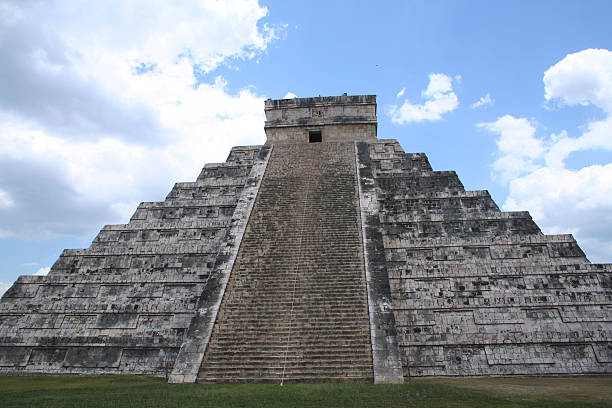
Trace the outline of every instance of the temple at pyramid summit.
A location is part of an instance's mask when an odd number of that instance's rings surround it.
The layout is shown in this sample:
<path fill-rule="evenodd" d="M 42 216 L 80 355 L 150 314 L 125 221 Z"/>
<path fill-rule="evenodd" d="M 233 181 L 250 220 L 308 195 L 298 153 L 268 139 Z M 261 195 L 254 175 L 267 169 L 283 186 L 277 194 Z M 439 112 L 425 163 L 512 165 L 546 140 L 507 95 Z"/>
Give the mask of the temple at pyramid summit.
<path fill-rule="evenodd" d="M 527 212 L 501 212 L 486 190 L 466 191 L 454 171 L 433 171 L 424 153 L 406 153 L 396 140 L 378 138 L 375 95 L 343 96 L 266 100 L 265 145 L 233 147 L 224 163 L 206 164 L 195 182 L 178 182 L 163 202 L 142 202 L 128 224 L 104 226 L 87 249 L 65 249 L 46 276 L 21 276 L 0 300 L 0 373 L 144 374 L 165 377 L 172 382 L 265 382 L 358 381 L 394 383 L 421 376 L 612 374 L 612 264 L 591 264 L 571 235 L 544 235 Z"/>

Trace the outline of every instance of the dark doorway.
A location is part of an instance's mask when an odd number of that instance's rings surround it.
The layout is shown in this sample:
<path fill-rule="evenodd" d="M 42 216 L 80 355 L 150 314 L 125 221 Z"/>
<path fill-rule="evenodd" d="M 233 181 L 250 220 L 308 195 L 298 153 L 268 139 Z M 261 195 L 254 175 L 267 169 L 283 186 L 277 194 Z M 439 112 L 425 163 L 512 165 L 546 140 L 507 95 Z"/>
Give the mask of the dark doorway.
<path fill-rule="evenodd" d="M 321 131 L 309 131 L 309 143 L 313 143 L 322 142 L 322 135 Z"/>

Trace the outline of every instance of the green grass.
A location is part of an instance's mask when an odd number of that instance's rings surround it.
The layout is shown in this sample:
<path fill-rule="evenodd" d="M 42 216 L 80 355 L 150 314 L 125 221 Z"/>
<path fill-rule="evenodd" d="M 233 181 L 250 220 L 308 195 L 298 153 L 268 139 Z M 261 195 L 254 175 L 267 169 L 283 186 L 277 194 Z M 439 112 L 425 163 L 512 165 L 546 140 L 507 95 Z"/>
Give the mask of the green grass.
<path fill-rule="evenodd" d="M 517 379 L 492 378 L 480 379 L 436 379 L 414 380 L 401 385 L 379 385 L 355 383 L 288 384 L 282 387 L 277 384 L 234 384 L 222 385 L 168 384 L 160 379 L 148 377 L 116 376 L 89 377 L 47 376 L 29 377 L 25 376 L 0 376 L 0 407 L 92 407 L 255 407 L 450 407 L 611 407 L 612 377 L 541 378 Z"/>

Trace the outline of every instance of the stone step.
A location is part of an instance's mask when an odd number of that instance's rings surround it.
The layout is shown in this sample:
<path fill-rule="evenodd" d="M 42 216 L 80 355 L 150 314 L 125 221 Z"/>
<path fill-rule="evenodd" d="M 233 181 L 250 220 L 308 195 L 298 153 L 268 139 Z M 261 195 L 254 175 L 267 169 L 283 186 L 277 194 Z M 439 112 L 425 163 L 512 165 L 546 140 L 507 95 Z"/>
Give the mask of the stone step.
<path fill-rule="evenodd" d="M 365 317 L 358 318 L 354 315 L 345 315 L 341 314 L 333 315 L 325 315 L 303 316 L 298 314 L 294 314 L 291 320 L 293 326 L 308 324 L 312 327 L 319 327 L 330 324 L 336 324 L 336 326 L 344 324 L 349 327 L 358 327 L 360 323 L 369 323 L 369 319 Z M 264 324 L 267 322 L 263 322 L 258 317 L 246 316 L 242 314 L 230 314 L 232 313 L 223 316 L 231 317 L 235 322 L 248 323 L 259 323 Z M 276 310 L 271 310 L 270 314 L 275 314 Z M 272 317 L 271 315 L 271 320 L 268 321 L 273 323 Z M 364 314 L 367 309 L 363 308 Z"/>
<path fill-rule="evenodd" d="M 220 335 L 214 342 L 210 343 L 211 350 L 221 351 L 225 351 L 227 346 L 232 345 L 239 347 L 248 345 L 250 350 L 265 347 L 265 350 L 270 350 L 276 348 L 283 350 L 288 347 L 290 348 L 299 347 L 295 349 L 305 352 L 313 347 L 325 346 L 327 348 L 333 347 L 338 350 L 350 347 L 344 351 L 351 353 L 353 352 L 352 347 L 362 345 L 369 337 L 369 333 L 365 333 L 359 336 L 355 335 L 352 336 L 342 335 L 346 337 L 339 340 L 339 334 L 330 334 L 322 337 L 300 335 L 296 333 L 289 334 L 288 331 L 285 335 L 276 337 L 262 336 L 252 336 L 244 335 L 237 339 L 229 336 Z M 229 353 L 234 355 L 234 352 Z"/>
<path fill-rule="evenodd" d="M 283 289 L 278 288 L 276 298 L 267 296 L 263 298 L 257 296 L 253 294 L 235 295 L 228 299 L 226 299 L 224 304 L 228 307 L 243 307 L 249 310 L 252 308 L 262 309 L 269 308 L 277 310 L 286 307 L 290 307 L 309 310 L 313 308 L 320 310 L 327 310 L 331 309 L 338 310 L 348 309 L 351 310 L 361 305 L 365 298 L 365 294 L 358 293 L 353 295 L 347 291 L 344 303 L 330 296 L 336 296 L 338 292 L 330 291 L 322 291 L 314 293 L 310 296 L 300 292 L 296 289 L 294 294 L 291 288 Z M 261 290 L 265 285 L 250 287 L 242 287 L 234 288 L 237 290 L 254 291 Z"/>
<path fill-rule="evenodd" d="M 249 371 L 276 370 L 287 370 L 294 371 L 299 370 L 303 371 L 310 370 L 317 371 L 321 370 L 336 371 L 355 371 L 359 372 L 368 366 L 371 367 L 371 362 L 366 359 L 358 361 L 352 359 L 342 360 L 292 360 L 286 359 L 282 356 L 277 357 L 279 358 L 254 360 L 248 362 L 229 360 L 218 360 L 214 363 L 209 363 L 204 369 L 209 374 L 215 372 L 222 372 L 228 370 L 239 370 L 243 372 Z"/>
<path fill-rule="evenodd" d="M 253 327 L 243 333 L 244 336 L 249 335 L 264 334 L 270 337 L 279 336 L 286 336 L 287 330 L 283 328 L 266 327 L 262 328 L 257 328 Z M 340 335 L 344 337 L 347 336 L 358 335 L 362 335 L 364 332 L 362 327 L 347 327 L 349 328 L 338 327 L 334 332 L 334 336 Z M 230 338 L 234 338 L 236 336 L 230 333 L 226 335 Z M 229 328 L 232 326 L 219 326 L 220 331 L 223 328 Z M 218 333 L 219 338 L 222 338 L 224 334 L 222 332 Z M 323 336 L 325 335 L 317 331 L 316 336 Z M 316 333 L 310 333 L 314 335 Z"/>
<path fill-rule="evenodd" d="M 232 342 L 209 345 L 207 352 L 209 358 L 209 362 L 213 362 L 224 356 L 242 356 L 242 358 L 252 358 L 256 356 L 274 356 L 285 353 L 288 350 L 295 350 L 297 354 L 313 359 L 316 354 L 317 360 L 326 359 L 336 359 L 341 358 L 345 360 L 355 361 L 361 360 L 364 355 L 367 361 L 370 361 L 369 352 L 369 346 L 364 346 L 366 338 L 359 341 L 347 342 L 344 344 L 331 344 L 322 342 L 317 345 L 315 340 L 309 344 L 303 342 L 297 341 L 287 344 L 276 342 L 264 342 L 256 343 L 247 346 L 244 342 Z M 360 351 L 361 356 L 356 356 L 356 351 Z M 230 348 L 232 352 L 226 352 Z"/>
<path fill-rule="evenodd" d="M 305 375 L 284 375 L 283 383 L 318 382 L 372 382 L 373 376 L 350 375 L 342 376 L 322 376 L 317 374 L 313 376 Z M 249 377 L 234 375 L 230 378 L 210 377 L 198 377 L 198 383 L 279 383 L 281 380 L 281 375 L 275 376 L 259 376 Z"/>
<path fill-rule="evenodd" d="M 320 308 L 294 308 L 293 313 L 289 312 L 277 312 L 279 308 L 261 308 L 257 310 L 250 309 L 246 306 L 226 306 L 224 312 L 224 316 L 231 316 L 238 321 L 253 321 L 269 315 L 271 313 L 277 315 L 273 321 L 277 321 L 280 319 L 295 317 L 292 321 L 297 322 L 318 322 L 333 319 L 340 319 L 350 321 L 362 315 L 365 310 L 341 310 L 337 311 L 332 309 L 330 310 L 324 309 L 322 312 Z M 315 313 L 319 316 L 305 317 L 300 315 L 304 313 Z M 244 317 L 245 312 L 250 314 Z"/>
<path fill-rule="evenodd" d="M 245 320 L 235 320 L 230 323 L 218 323 L 223 325 L 219 327 L 219 334 L 224 333 L 220 330 L 241 330 L 246 331 L 254 329 L 261 330 L 269 329 L 272 330 L 308 330 L 321 332 L 322 331 L 327 331 L 334 333 L 336 329 L 342 329 L 354 327 L 353 324 L 349 325 L 343 325 L 331 318 L 324 321 L 304 321 L 306 320 L 298 321 L 295 320 L 290 323 L 287 321 L 279 322 L 275 324 L 254 320 L 249 321 Z M 219 316 L 230 321 L 233 316 Z M 366 319 L 360 322 L 362 326 L 369 322 Z"/>
<path fill-rule="evenodd" d="M 220 332 L 214 333 L 218 336 L 209 343 L 210 345 L 225 344 L 234 344 L 246 347 L 258 347 L 261 345 L 273 347 L 278 345 L 287 346 L 287 344 L 298 344 L 304 346 L 315 346 L 323 345 L 327 348 L 332 347 L 344 347 L 350 344 L 356 344 L 369 338 L 370 333 L 364 332 L 359 335 L 355 334 L 348 335 L 338 333 L 332 330 L 322 332 L 318 335 L 309 331 L 302 331 L 298 329 L 287 330 L 281 335 L 249 335 L 247 330 L 238 337 L 231 337 L 229 333 L 224 333 Z"/>
<path fill-rule="evenodd" d="M 306 145 L 286 145 L 274 147 L 241 247 L 201 368 L 199 381 L 278 381 L 284 370 L 287 378 L 307 378 L 311 380 L 372 380 L 372 370 L 369 319 L 361 243 L 361 228 L 357 198 L 354 150 L 353 143 L 331 143 L 318 146 Z"/>
<path fill-rule="evenodd" d="M 239 372 L 247 376 L 250 374 L 263 375 L 267 374 L 274 375 L 282 375 L 285 370 L 285 374 L 302 375 L 311 375 L 316 374 L 323 375 L 327 374 L 346 375 L 359 375 L 363 376 L 368 369 L 372 370 L 372 364 L 353 364 L 349 361 L 343 364 L 316 365 L 284 364 L 281 360 L 273 364 L 263 364 L 259 366 L 253 366 L 231 365 L 227 364 L 223 367 L 208 367 L 203 365 L 204 371 L 207 375 L 213 374 L 222 377 L 232 372 Z"/>
<path fill-rule="evenodd" d="M 331 358 L 326 354 L 318 354 L 308 353 L 292 354 L 291 351 L 286 354 L 282 350 L 278 352 L 257 354 L 235 353 L 230 354 L 216 353 L 215 361 L 209 362 L 207 367 L 222 367 L 227 364 L 236 364 L 236 360 L 241 365 L 247 366 L 264 364 L 269 365 L 274 365 L 280 362 L 284 363 L 286 361 L 288 365 L 300 365 L 304 366 L 325 364 L 338 366 L 339 365 L 360 363 L 363 364 L 369 364 L 370 360 L 365 353 L 362 358 L 356 359 L 352 353 L 346 355 L 347 359 L 340 355 L 336 355 Z"/>
<path fill-rule="evenodd" d="M 267 355 L 276 355 L 287 352 L 297 355 L 303 355 L 307 356 L 311 355 L 320 358 L 324 356 L 335 358 L 342 356 L 349 356 L 358 360 L 362 358 L 364 354 L 359 354 L 355 353 L 355 347 L 351 345 L 326 343 L 317 343 L 313 346 L 305 346 L 300 348 L 292 347 L 287 347 L 287 344 L 272 344 L 271 342 L 269 347 L 260 347 L 259 345 L 246 343 L 240 344 L 234 349 L 225 348 L 221 345 L 211 343 L 206 351 L 220 355 L 244 355 L 249 354 L 250 356 Z M 358 350 L 369 349 L 369 344 L 362 344 Z"/>
<path fill-rule="evenodd" d="M 352 374 L 363 375 L 364 370 L 372 369 L 371 364 L 359 364 L 349 361 L 339 364 L 303 364 L 299 363 L 285 364 L 281 359 L 273 364 L 265 364 L 249 366 L 245 365 L 224 363 L 224 365 L 216 367 L 215 366 L 205 367 L 205 370 L 208 375 L 215 374 L 222 376 L 226 373 L 233 371 L 242 373 L 243 375 L 254 374 L 261 375 L 265 374 L 278 375 L 282 375 L 285 370 L 285 374 L 300 375 L 306 375 L 330 373 L 342 374 L 347 375 Z"/>
<path fill-rule="evenodd" d="M 339 277 L 332 279 L 326 279 L 320 276 L 311 276 L 311 281 L 309 282 L 302 279 L 295 280 L 295 271 L 293 274 L 290 273 L 264 277 L 260 276 L 251 278 L 254 280 L 246 281 L 251 274 L 247 273 L 241 274 L 237 272 L 238 278 L 246 280 L 242 282 L 237 282 L 234 287 L 239 290 L 261 290 L 263 286 L 270 291 L 274 290 L 277 293 L 294 293 L 297 295 L 305 296 L 311 293 L 315 296 L 320 295 L 325 296 L 330 293 L 339 293 L 338 298 L 346 296 L 351 296 L 358 298 L 365 295 L 357 290 L 362 286 L 353 283 L 346 277 Z M 328 297 L 330 301 L 337 300 L 336 298 Z M 262 295 L 270 298 L 271 293 Z M 249 293 L 245 293 L 241 296 L 249 296 Z"/>
<path fill-rule="evenodd" d="M 339 318 L 340 319 L 353 319 L 362 315 L 365 309 L 349 310 L 334 310 L 333 307 L 323 309 L 320 307 L 294 307 L 293 312 L 287 311 L 278 312 L 278 308 L 270 307 L 255 309 L 249 309 L 248 306 L 235 306 L 227 305 L 223 313 L 227 316 L 231 315 L 232 317 L 241 321 L 250 321 L 257 320 L 263 316 L 273 313 L 276 315 L 274 321 L 295 316 L 294 322 L 312 322 Z M 301 316 L 305 313 L 316 313 L 316 316 Z M 289 303 L 289 308 L 292 308 Z M 249 313 L 248 316 L 244 314 Z"/>
<path fill-rule="evenodd" d="M 234 359 L 239 358 L 243 360 L 252 360 L 272 358 L 287 354 L 287 358 L 314 360 L 321 361 L 334 360 L 369 361 L 368 353 L 363 352 L 370 346 L 362 345 L 357 348 L 363 353 L 360 355 L 355 355 L 355 346 L 347 344 L 339 345 L 335 345 L 322 343 L 317 345 L 307 344 L 296 347 L 292 344 L 271 344 L 269 348 L 258 345 L 239 345 L 230 351 L 226 348 L 220 345 L 210 345 L 210 353 L 214 353 L 217 359 Z"/>

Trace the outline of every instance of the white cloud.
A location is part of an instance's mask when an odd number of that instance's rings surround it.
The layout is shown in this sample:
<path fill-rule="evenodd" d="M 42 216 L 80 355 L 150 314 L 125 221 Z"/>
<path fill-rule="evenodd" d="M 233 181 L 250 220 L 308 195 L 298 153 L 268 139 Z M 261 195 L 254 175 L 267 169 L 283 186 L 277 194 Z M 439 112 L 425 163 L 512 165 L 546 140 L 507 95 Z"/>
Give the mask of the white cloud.
<path fill-rule="evenodd" d="M 573 54 L 569 54 L 562 60 L 547 70 L 544 75 L 545 96 L 546 100 L 557 99 L 570 106 L 575 105 L 587 105 L 591 104 L 600 108 L 608 113 L 612 113 L 612 52 L 604 49 L 588 49 Z"/>
<path fill-rule="evenodd" d="M 583 132 L 577 137 L 570 137 L 566 130 L 546 138 L 536 137 L 536 127 L 526 119 L 507 115 L 494 122 L 478 125 L 498 135 L 498 158 L 493 165 L 494 174 L 509 186 L 509 196 L 503 206 L 505 210 L 529 209 L 536 220 L 546 233 L 573 233 L 592 261 L 603 262 L 612 261 L 612 163 L 601 165 L 591 165 L 576 169 L 566 169 L 565 160 L 573 153 L 586 150 L 612 150 L 612 53 L 606 50 L 585 50 L 567 56 L 547 70 L 544 76 L 545 98 L 561 105 L 594 105 L 606 112 L 607 116 L 604 120 L 594 121 L 580 128 Z"/>
<path fill-rule="evenodd" d="M 544 153 L 545 149 L 543 142 L 535 137 L 536 127 L 526 119 L 522 118 L 516 118 L 510 115 L 506 115 L 493 122 L 485 123 L 481 123 L 477 125 L 499 135 L 496 142 L 498 147 L 498 157 L 493 164 L 494 176 L 503 182 L 507 182 L 525 172 L 534 170 L 538 167 L 534 161 Z"/>
<path fill-rule="evenodd" d="M 283 98 L 284 99 L 290 99 L 297 98 L 297 94 L 296 96 L 295 94 L 291 92 L 287 92 Z"/>
<path fill-rule="evenodd" d="M 278 34 L 276 30 L 260 22 L 268 11 L 254 0 L 165 2 L 153 0 L 89 2 L 51 0 L 44 2 L 3 1 L 0 8 L 0 75 L 4 80 L 0 105 L 0 236 L 47 237 L 62 235 L 92 236 L 104 222 L 126 222 L 139 201 L 163 199 L 175 181 L 194 180 L 204 163 L 222 160 L 233 145 L 263 143 L 263 97 L 250 87 L 229 93 L 227 82 L 218 76 L 200 83 L 198 78 L 210 78 L 213 70 L 221 64 L 256 58 Z"/>
<path fill-rule="evenodd" d="M 426 90 L 422 92 L 422 97 L 429 99 L 433 98 L 437 95 L 447 93 L 452 91 L 452 78 L 443 74 L 439 74 L 433 73 L 429 75 L 430 81 Z"/>
<path fill-rule="evenodd" d="M 599 165 L 587 166 L 578 170 L 544 167 L 528 173 L 510 182 L 509 189 L 510 194 L 503 206 L 504 210 L 511 211 L 528 209 L 546 233 L 570 233 L 574 234 L 590 259 L 599 262 L 612 262 L 612 163 L 604 166 Z"/>
<path fill-rule="evenodd" d="M 50 267 L 46 266 L 48 267 L 43 267 L 38 269 L 34 274 L 34 275 L 39 276 L 46 276 L 50 271 Z"/>
<path fill-rule="evenodd" d="M 488 92 L 484 97 L 480 97 L 479 100 L 469 106 L 473 109 L 493 104 L 493 101 Z"/>
<path fill-rule="evenodd" d="M 12 285 L 12 283 L 2 282 L 0 280 L 0 298 Z"/>
<path fill-rule="evenodd" d="M 433 73 L 429 75 L 429 83 L 427 88 L 422 92 L 422 96 L 426 101 L 422 104 L 412 104 L 409 100 L 405 100 L 402 106 L 390 105 L 388 109 L 388 114 L 391 118 L 392 122 L 398 124 L 404 124 L 413 122 L 434 121 L 441 120 L 443 115 L 456 109 L 459 103 L 456 95 L 453 91 L 452 85 L 453 79 L 444 74 Z M 403 94 L 402 90 L 398 95 Z"/>
<path fill-rule="evenodd" d="M 404 94 L 406 89 L 404 86 L 396 95 L 397 100 L 398 99 L 401 98 Z"/>
<path fill-rule="evenodd" d="M 14 206 L 14 202 L 11 197 L 9 193 L 2 189 L 0 189 L 0 208 L 4 208 L 6 209 L 10 208 Z"/>

